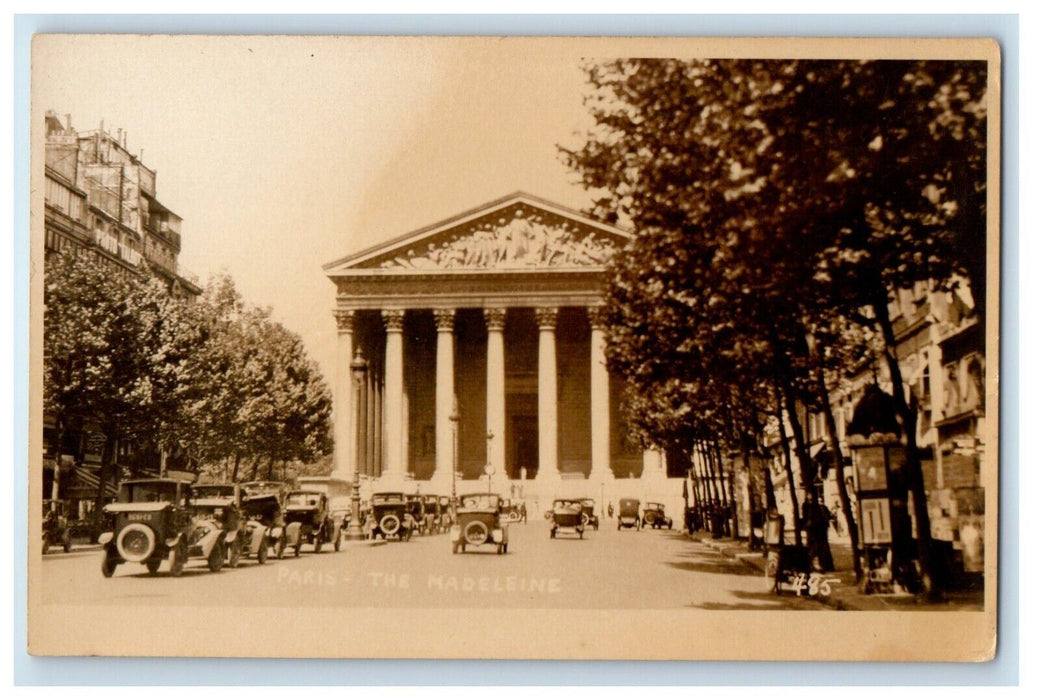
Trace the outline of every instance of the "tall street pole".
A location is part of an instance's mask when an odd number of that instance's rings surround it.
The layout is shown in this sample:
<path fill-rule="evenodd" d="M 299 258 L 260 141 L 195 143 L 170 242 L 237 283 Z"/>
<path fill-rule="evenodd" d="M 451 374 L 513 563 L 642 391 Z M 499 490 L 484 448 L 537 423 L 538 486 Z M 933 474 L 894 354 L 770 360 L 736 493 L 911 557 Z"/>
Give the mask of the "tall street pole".
<path fill-rule="evenodd" d="M 453 407 L 452 413 L 449 416 L 452 432 L 452 478 L 451 511 L 452 519 L 453 523 L 457 521 L 456 500 L 456 478 L 458 470 L 458 433 L 460 417 L 457 402 Z"/>
<path fill-rule="evenodd" d="M 362 394 L 366 380 L 368 365 L 367 361 L 362 357 L 359 347 L 350 367 L 353 383 L 357 433 L 355 437 L 354 462 L 354 474 L 351 499 L 352 507 L 352 517 L 345 536 L 347 540 L 364 540 L 364 535 L 361 525 L 360 489 L 360 464 L 365 457 L 359 448 L 360 443 L 358 436 L 363 429 L 365 415 Z"/>

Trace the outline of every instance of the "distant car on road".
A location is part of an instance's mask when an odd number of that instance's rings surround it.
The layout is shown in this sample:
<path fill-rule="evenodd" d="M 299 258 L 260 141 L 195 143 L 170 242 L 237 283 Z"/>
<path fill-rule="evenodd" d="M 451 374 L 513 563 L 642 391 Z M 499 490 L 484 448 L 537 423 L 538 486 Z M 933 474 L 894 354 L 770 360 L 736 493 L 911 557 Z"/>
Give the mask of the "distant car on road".
<path fill-rule="evenodd" d="M 323 492 L 311 490 L 298 490 L 289 492 L 285 504 L 285 517 L 288 529 L 298 529 L 298 535 L 295 540 L 295 552 L 298 557 L 303 543 L 313 544 L 314 552 L 320 552 L 326 542 L 332 543 L 337 552 L 341 546 L 340 527 L 342 521 L 335 520 L 329 511 L 327 496 Z"/>
<path fill-rule="evenodd" d="M 565 533 L 577 534 L 579 539 L 583 538 L 585 523 L 581 500 L 571 499 L 557 499 L 553 501 L 552 520 L 550 532 L 550 538 L 555 539 L 558 534 Z"/>
<path fill-rule="evenodd" d="M 598 531 L 599 522 L 599 518 L 595 513 L 596 504 L 594 499 L 588 498 L 581 498 L 582 515 L 583 526 L 584 525 Z"/>
<path fill-rule="evenodd" d="M 505 554 L 508 550 L 508 528 L 503 521 L 501 499 L 498 494 L 479 493 L 460 496 L 456 515 L 458 520 L 451 528 L 450 533 L 453 554 L 465 552 L 468 547 L 491 545 L 495 547 L 497 555 Z"/>
<path fill-rule="evenodd" d="M 374 540 L 381 535 L 385 540 L 394 537 L 402 541 L 408 541 L 417 527 L 405 495 L 401 492 L 381 492 L 372 494 L 371 515 L 371 536 Z"/>
<path fill-rule="evenodd" d="M 641 523 L 639 508 L 640 504 L 639 499 L 623 498 L 619 500 L 618 508 L 617 529 L 630 528 L 640 529 Z"/>
<path fill-rule="evenodd" d="M 651 527 L 655 529 L 672 529 L 673 523 L 672 519 L 666 515 L 663 504 L 658 503 L 648 502 L 644 508 L 642 522 L 643 527 Z"/>
<path fill-rule="evenodd" d="M 156 573 L 164 560 L 169 561 L 171 575 L 180 576 L 188 556 L 189 539 L 192 535 L 192 519 L 189 507 L 191 482 L 172 479 L 142 479 L 122 482 L 116 502 L 106 505 L 103 511 L 112 518 L 112 530 L 102 533 L 98 541 L 103 546 L 102 573 L 107 578 L 112 576 L 117 566 L 124 563 L 142 563 L 152 575 Z"/>
<path fill-rule="evenodd" d="M 242 508 L 247 521 L 246 525 L 250 533 L 250 541 L 254 543 L 257 531 L 264 535 L 264 548 L 273 549 L 274 556 L 279 559 L 283 558 L 285 549 L 290 546 L 295 546 L 299 533 L 299 527 L 293 528 L 295 539 L 290 542 L 284 514 L 284 500 L 291 489 L 285 482 L 256 481 L 241 484 L 242 494 Z M 256 551 L 250 553 L 259 559 L 260 551 L 259 546 Z"/>

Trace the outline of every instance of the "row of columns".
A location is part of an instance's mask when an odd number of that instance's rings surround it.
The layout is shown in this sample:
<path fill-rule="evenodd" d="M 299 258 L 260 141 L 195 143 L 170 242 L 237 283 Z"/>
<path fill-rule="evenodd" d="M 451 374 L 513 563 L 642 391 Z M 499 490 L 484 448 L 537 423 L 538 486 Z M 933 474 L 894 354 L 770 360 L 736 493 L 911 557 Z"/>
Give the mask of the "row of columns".
<path fill-rule="evenodd" d="M 403 331 L 404 309 L 388 309 L 380 312 L 386 330 L 382 401 L 383 422 L 381 434 L 385 456 L 384 476 L 403 477 L 407 442 L 407 433 L 404 382 Z M 558 423 L 556 333 L 558 310 L 555 306 L 535 309 L 538 328 L 538 441 L 539 449 L 538 480 L 558 476 Z M 433 309 L 436 327 L 435 430 L 435 474 L 450 474 L 453 468 L 453 438 L 450 418 L 455 405 L 454 331 L 455 309 Z M 505 473 L 506 444 L 506 378 L 504 336 L 506 308 L 488 308 L 483 311 L 487 330 L 486 425 L 495 439 L 490 440 L 487 459 L 497 474 Z M 354 310 L 336 310 L 338 334 L 336 357 L 334 435 L 335 441 L 334 468 L 341 474 L 352 473 L 356 457 L 358 432 L 352 422 L 356 412 L 351 387 L 350 366 L 354 349 Z M 605 360 L 605 338 L 594 309 L 590 309 L 591 334 L 590 347 L 591 465 L 590 479 L 603 480 L 610 478 L 610 408 L 609 377 Z"/>

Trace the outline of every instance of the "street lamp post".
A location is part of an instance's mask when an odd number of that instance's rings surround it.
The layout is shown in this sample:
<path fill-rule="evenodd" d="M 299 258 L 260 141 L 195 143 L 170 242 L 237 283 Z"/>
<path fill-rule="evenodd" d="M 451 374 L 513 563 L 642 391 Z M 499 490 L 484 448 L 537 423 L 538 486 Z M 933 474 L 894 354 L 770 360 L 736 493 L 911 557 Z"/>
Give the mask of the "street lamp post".
<path fill-rule="evenodd" d="M 488 477 L 488 494 L 491 495 L 492 477 L 495 471 L 490 458 L 492 441 L 494 438 L 493 432 L 489 431 L 486 436 L 487 442 L 487 447 L 486 451 L 487 457 L 487 461 L 484 470 Z"/>
<path fill-rule="evenodd" d="M 361 443 L 355 436 L 355 466 L 351 497 L 352 509 L 352 517 L 345 536 L 347 540 L 363 540 L 364 536 L 361 525 L 360 486 L 360 466 L 363 456 L 357 448 Z M 363 423 L 364 413 L 362 395 L 369 363 L 363 358 L 359 347 L 350 367 L 354 388 L 354 404 L 356 408 L 355 414 L 357 418 L 356 424 L 359 434 Z"/>
<path fill-rule="evenodd" d="M 453 523 L 457 521 L 456 498 L 456 477 L 458 470 L 458 432 L 460 417 L 457 404 L 455 404 L 449 418 L 452 429 L 452 481 L 451 504 L 451 514 Z"/>

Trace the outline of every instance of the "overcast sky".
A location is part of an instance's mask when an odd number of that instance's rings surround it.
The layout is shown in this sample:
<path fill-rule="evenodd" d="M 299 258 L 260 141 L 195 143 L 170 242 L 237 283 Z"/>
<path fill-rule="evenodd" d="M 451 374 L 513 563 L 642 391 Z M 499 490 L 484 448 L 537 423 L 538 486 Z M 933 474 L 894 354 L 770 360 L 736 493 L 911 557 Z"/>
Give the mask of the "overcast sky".
<path fill-rule="evenodd" d="M 322 274 L 322 264 L 520 189 L 581 210 L 590 200 L 558 157 L 557 143 L 575 145 L 591 122 L 581 101 L 586 88 L 576 45 L 496 39 L 460 41 L 383 39 L 216 37 L 62 37 L 37 37 L 34 44 L 33 105 L 39 124 L 46 109 L 70 115 L 75 129 L 126 129 L 129 149 L 157 172 L 157 198 L 184 218 L 181 263 L 204 279 L 225 268 L 249 302 L 271 306 L 277 319 L 299 334 L 331 383 L 335 336 L 333 284 Z"/>

